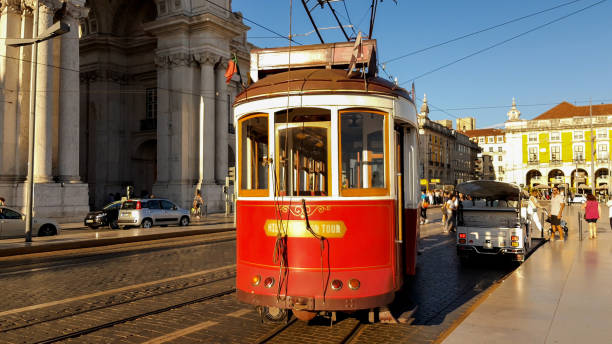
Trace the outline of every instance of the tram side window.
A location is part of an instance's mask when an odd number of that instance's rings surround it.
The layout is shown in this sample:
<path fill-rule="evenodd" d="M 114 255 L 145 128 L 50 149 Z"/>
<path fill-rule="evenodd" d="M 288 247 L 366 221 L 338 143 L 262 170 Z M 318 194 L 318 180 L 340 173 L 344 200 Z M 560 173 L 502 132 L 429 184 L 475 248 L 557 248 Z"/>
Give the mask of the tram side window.
<path fill-rule="evenodd" d="M 246 196 L 268 196 L 268 117 L 265 115 L 256 115 L 242 120 L 239 126 L 240 130 L 240 183 L 241 195 Z"/>
<path fill-rule="evenodd" d="M 329 135 L 331 124 L 330 111 L 325 109 L 311 108 L 299 108 L 280 111 L 275 114 L 276 144 L 277 191 L 280 196 L 329 196 Z"/>
<path fill-rule="evenodd" d="M 385 152 L 385 116 L 379 113 L 360 111 L 350 111 L 340 113 L 340 126 L 341 166 L 341 183 L 342 195 L 347 196 L 372 195 L 386 195 Z M 370 189 L 365 192 L 359 189 Z"/>

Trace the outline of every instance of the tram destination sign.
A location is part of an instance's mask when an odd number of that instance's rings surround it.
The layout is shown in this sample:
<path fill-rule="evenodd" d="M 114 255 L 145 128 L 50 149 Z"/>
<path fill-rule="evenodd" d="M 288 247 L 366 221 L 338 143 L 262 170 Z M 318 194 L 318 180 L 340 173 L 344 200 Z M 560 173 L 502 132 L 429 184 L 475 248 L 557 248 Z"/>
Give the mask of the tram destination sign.
<path fill-rule="evenodd" d="M 264 225 L 264 229 L 267 236 L 277 236 L 280 228 L 287 232 L 287 236 L 290 237 L 299 238 L 312 237 L 312 235 L 306 228 L 306 220 L 283 220 L 283 221 L 272 219 L 268 219 Z M 329 238 L 343 238 L 347 229 L 345 224 L 343 221 L 311 220 L 309 222 L 313 231 L 317 234 Z"/>

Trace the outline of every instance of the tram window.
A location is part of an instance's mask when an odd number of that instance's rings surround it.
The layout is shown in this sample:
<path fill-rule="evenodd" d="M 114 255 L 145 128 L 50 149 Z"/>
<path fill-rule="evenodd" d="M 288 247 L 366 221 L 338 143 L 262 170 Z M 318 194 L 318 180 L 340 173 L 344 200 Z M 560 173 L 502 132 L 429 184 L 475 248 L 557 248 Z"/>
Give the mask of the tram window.
<path fill-rule="evenodd" d="M 385 114 L 363 111 L 349 111 L 340 113 L 341 181 L 342 196 L 387 195 L 386 184 L 387 186 L 385 167 Z M 361 189 L 369 189 L 366 193 Z"/>
<path fill-rule="evenodd" d="M 255 115 L 240 121 L 239 125 L 240 145 L 240 158 L 239 162 L 240 166 L 240 194 L 243 196 L 268 196 L 268 119 L 267 115 Z"/>
<path fill-rule="evenodd" d="M 280 196 L 329 196 L 329 135 L 331 124 L 330 110 L 314 108 L 298 108 L 280 111 L 275 114 L 276 138 L 276 155 L 277 189 Z"/>

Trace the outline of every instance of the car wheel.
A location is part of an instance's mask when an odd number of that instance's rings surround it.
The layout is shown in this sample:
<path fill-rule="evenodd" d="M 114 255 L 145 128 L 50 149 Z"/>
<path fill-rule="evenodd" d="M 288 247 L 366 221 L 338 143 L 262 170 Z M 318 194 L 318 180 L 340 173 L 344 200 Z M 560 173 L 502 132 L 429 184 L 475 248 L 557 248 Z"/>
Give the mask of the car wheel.
<path fill-rule="evenodd" d="M 45 225 L 39 229 L 39 231 L 38 235 L 42 237 L 43 236 L 49 236 L 56 235 L 57 233 L 57 231 L 55 227 L 51 225 Z"/>
<path fill-rule="evenodd" d="M 189 218 L 187 216 L 183 216 L 180 220 L 179 225 L 182 226 L 188 226 L 189 224 Z"/>
<path fill-rule="evenodd" d="M 117 229 L 119 228 L 118 221 L 117 219 L 113 220 L 112 220 L 109 225 L 111 229 Z"/>
<path fill-rule="evenodd" d="M 141 224 L 142 228 L 151 228 L 152 226 L 152 220 L 147 218 L 148 219 L 144 219 Z"/>

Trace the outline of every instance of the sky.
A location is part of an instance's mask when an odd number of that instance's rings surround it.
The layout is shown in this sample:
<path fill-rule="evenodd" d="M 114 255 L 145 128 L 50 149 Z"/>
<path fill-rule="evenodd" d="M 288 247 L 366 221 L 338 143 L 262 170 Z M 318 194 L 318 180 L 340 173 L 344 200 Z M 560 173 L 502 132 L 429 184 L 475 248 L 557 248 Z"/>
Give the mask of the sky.
<path fill-rule="evenodd" d="M 385 0 L 379 2 L 372 36 L 377 40 L 379 63 L 384 64 L 386 72 L 409 91 L 414 79 L 418 108 L 426 93 L 432 119 L 455 119 L 459 117 L 475 117 L 478 129 L 503 125 L 514 96 L 523 119 L 532 119 L 564 100 L 576 105 L 588 105 L 591 98 L 593 104 L 612 103 L 612 0 L 540 0 L 486 1 L 482 0 L 446 1 L 431 0 L 427 1 Z M 259 24 L 285 37 L 292 33 L 299 44 L 320 44 L 319 40 L 310 22 L 301 1 L 279 0 L 232 0 L 232 10 L 241 12 L 245 18 L 244 22 L 251 28 L 247 35 L 249 42 L 261 48 L 288 46 L 288 41 L 254 24 Z M 343 25 L 353 25 L 355 32 L 361 31 L 367 36 L 369 29 L 371 0 L 330 1 Z M 323 9 L 316 7 L 312 13 L 315 21 L 321 32 L 326 43 L 346 41 L 327 5 Z M 389 60 L 480 30 L 549 9 L 557 8 L 478 34 L 394 61 Z M 465 57 L 462 61 L 423 76 L 423 74 Z M 311 9 L 317 1 L 309 0 L 308 5 Z M 355 36 L 351 28 L 345 28 L 350 36 Z M 379 70 L 379 76 L 388 78 L 387 74 Z M 575 14 L 570 14 L 592 5 L 594 6 Z M 517 35 L 521 36 L 505 43 L 501 43 Z M 555 20 L 548 26 L 538 27 Z"/>

